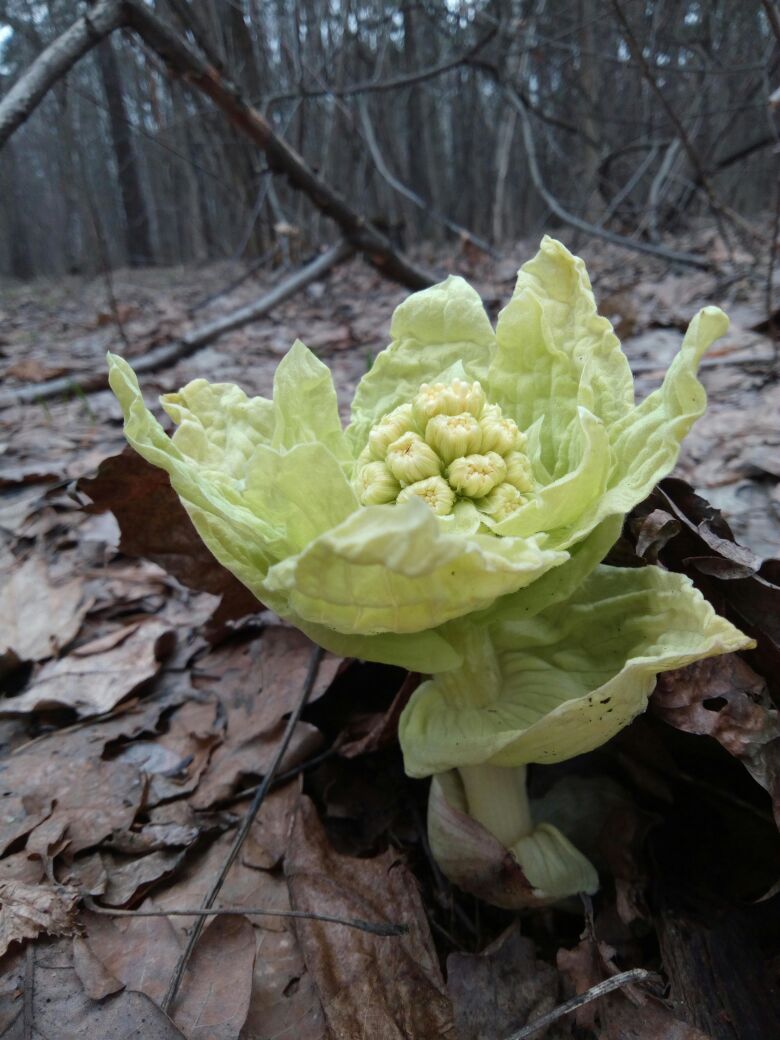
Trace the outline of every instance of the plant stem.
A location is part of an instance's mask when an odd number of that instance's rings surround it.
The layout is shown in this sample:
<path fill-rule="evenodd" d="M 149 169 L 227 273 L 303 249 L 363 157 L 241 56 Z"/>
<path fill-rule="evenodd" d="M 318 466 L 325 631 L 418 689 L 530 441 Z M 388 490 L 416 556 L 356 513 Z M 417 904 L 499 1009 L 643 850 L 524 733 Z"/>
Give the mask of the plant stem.
<path fill-rule="evenodd" d="M 458 767 L 458 771 L 463 783 L 469 814 L 489 831 L 507 848 L 511 848 L 518 840 L 531 834 L 533 827 L 526 787 L 526 766 L 504 767 L 488 765 Z"/>

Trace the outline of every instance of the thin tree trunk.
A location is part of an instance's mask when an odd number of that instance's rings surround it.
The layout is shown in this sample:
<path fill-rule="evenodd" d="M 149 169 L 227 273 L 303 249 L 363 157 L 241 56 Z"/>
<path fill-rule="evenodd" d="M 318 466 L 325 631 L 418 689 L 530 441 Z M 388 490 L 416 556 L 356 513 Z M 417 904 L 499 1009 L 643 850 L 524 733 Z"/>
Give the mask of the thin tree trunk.
<path fill-rule="evenodd" d="M 151 263 L 154 259 L 151 246 L 149 218 L 143 193 L 123 94 L 123 88 L 121 76 L 111 39 L 107 37 L 97 49 L 98 63 L 107 104 L 111 134 L 117 166 L 117 173 L 125 219 L 125 240 L 129 266 L 142 266 Z"/>

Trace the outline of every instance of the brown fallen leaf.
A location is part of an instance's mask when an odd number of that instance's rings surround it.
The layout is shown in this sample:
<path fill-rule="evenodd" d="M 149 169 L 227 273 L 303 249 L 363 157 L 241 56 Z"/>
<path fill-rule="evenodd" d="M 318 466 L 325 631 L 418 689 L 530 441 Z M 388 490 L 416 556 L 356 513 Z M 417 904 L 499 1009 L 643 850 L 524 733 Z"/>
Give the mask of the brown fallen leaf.
<path fill-rule="evenodd" d="M 51 801 L 41 803 L 34 795 L 25 796 L 9 793 L 8 797 L 3 800 L 0 812 L 0 857 L 9 846 L 31 831 L 50 815 L 52 807 Z"/>
<path fill-rule="evenodd" d="M 108 881 L 106 888 L 101 897 L 101 903 L 115 907 L 123 907 L 137 899 L 140 894 L 146 892 L 154 885 L 173 875 L 181 863 L 185 855 L 185 850 L 160 850 L 132 859 L 109 852 L 103 853 L 103 861 Z"/>
<path fill-rule="evenodd" d="M 381 1037 L 385 1040 L 417 1040 L 421 1037 L 455 1038 L 452 1013 L 415 879 L 392 850 L 372 859 L 356 859 L 336 854 L 329 842 L 312 803 L 302 797 L 285 860 L 285 872 L 294 908 L 377 922 L 405 924 L 410 931 L 404 937 L 382 938 L 357 930 L 310 920 L 297 920 L 296 929 L 307 966 L 314 980 L 331 1034 L 341 1037 Z"/>
<path fill-rule="evenodd" d="M 123 763 L 102 761 L 96 758 L 70 758 L 55 744 L 43 743 L 11 757 L 0 765 L 0 797 L 7 791 L 57 801 L 50 820 L 66 824 L 69 853 L 73 855 L 102 841 L 115 828 L 130 827 L 143 801 L 145 786 L 137 770 Z"/>
<path fill-rule="evenodd" d="M 713 1039 L 693 1026 L 678 1019 L 660 1000 L 636 984 L 612 992 L 578 1009 L 574 1014 L 578 1024 L 585 1028 L 596 1028 L 599 1040 L 692 1040 L 711 1040 Z M 619 971 L 612 961 L 615 951 L 604 943 L 595 944 L 591 939 L 585 939 L 573 950 L 560 949 L 557 956 L 557 966 L 575 993 L 580 994 Z"/>
<path fill-rule="evenodd" d="M 121 701 L 158 672 L 162 661 L 172 652 L 172 633 L 166 624 L 155 620 L 128 626 L 119 633 L 113 633 L 77 648 L 65 657 L 44 664 L 32 681 L 26 693 L 0 701 L 0 716 L 22 714 L 54 708 L 72 708 L 81 718 L 108 713 Z"/>
<path fill-rule="evenodd" d="M 112 918 L 87 911 L 80 918 L 84 931 L 84 941 L 92 956 L 102 968 L 102 974 L 116 979 L 129 990 L 135 990 L 143 993 L 157 1005 L 162 1001 L 180 954 L 180 943 L 169 919 L 161 917 Z M 94 978 L 97 969 L 88 964 L 84 968 L 86 976 Z M 76 961 L 76 968 L 81 976 L 81 964 Z M 82 978 L 86 988 L 87 982 Z"/>
<path fill-rule="evenodd" d="M 772 796 L 775 818 L 780 826 L 780 714 L 773 706 L 762 677 L 758 675 L 736 653 L 697 662 L 690 666 L 661 674 L 649 704 L 651 712 L 676 728 L 690 733 L 712 736 L 731 754 L 740 759 L 752 775 Z"/>
<path fill-rule="evenodd" d="M 85 593 L 85 581 L 81 578 L 75 578 L 59 584 L 51 580 L 46 562 L 36 556 L 32 556 L 0 576 L 0 675 L 22 661 L 40 661 L 55 655 L 75 637 L 90 606 L 90 602 Z"/>
<path fill-rule="evenodd" d="M 558 1001 L 558 976 L 554 966 L 537 959 L 534 941 L 522 936 L 519 923 L 515 923 L 479 954 L 453 953 L 447 959 L 447 989 L 453 1005 L 458 1040 L 492 1040 L 511 1034 L 552 1009 Z"/>
<path fill-rule="evenodd" d="M 81 936 L 76 935 L 73 940 L 72 952 L 74 969 L 87 995 L 94 1000 L 101 1000 L 105 997 L 122 989 L 124 984 L 109 972 L 99 959 L 95 956 L 86 940 Z"/>
<path fill-rule="evenodd" d="M 95 503 L 89 510 L 98 513 L 110 508 L 116 517 L 121 530 L 120 551 L 129 556 L 141 556 L 158 564 L 189 588 L 222 596 L 213 622 L 223 626 L 227 621 L 259 612 L 262 607 L 248 589 L 219 564 L 197 534 L 166 474 L 143 459 L 129 447 L 122 452 L 102 461 L 94 478 L 81 478 L 77 487 Z M 150 500 L 154 502 L 154 510 L 149 509 Z"/>
<path fill-rule="evenodd" d="M 244 1025 L 250 1004 L 256 948 L 255 931 L 247 918 L 242 916 L 223 916 L 215 919 L 205 928 L 194 951 L 172 1012 L 174 1022 L 190 1040 L 235 1040 Z"/>
<path fill-rule="evenodd" d="M 29 1036 L 52 1038 L 59 1040 L 84 1040 L 88 1038 L 103 1040 L 128 1040 L 131 1036 L 148 1040 L 186 1040 L 170 1020 L 145 994 L 127 989 L 107 996 L 101 1000 L 94 1000 L 84 991 L 72 962 L 71 945 L 69 941 L 60 940 L 37 949 L 26 965 L 25 992 L 29 992 Z M 14 1040 L 23 1036 L 20 1032 L 12 1035 Z"/>
<path fill-rule="evenodd" d="M 226 722 L 225 742 L 214 753 L 207 772 L 192 800 L 193 808 L 204 809 L 229 798 L 240 788 L 245 778 L 262 776 L 271 762 L 285 725 L 283 718 L 297 705 L 309 666 L 313 644 L 296 629 L 273 625 L 264 631 L 260 640 L 221 648 L 198 661 L 195 680 L 204 686 L 212 677 L 219 678 L 214 689 L 223 706 Z M 323 742 L 320 732 L 309 723 L 301 722 L 297 726 L 280 768 L 280 773 L 315 753 Z M 341 667 L 341 658 L 326 654 L 320 665 L 316 683 L 308 701 L 313 702 L 325 693 Z"/>
<path fill-rule="evenodd" d="M 76 890 L 67 886 L 55 886 L 46 884 L 30 885 L 14 879 L 0 884 L 0 957 L 4 954 L 12 942 L 36 937 L 40 934 L 61 935 L 69 932 L 75 927 L 75 912 L 79 896 Z"/>

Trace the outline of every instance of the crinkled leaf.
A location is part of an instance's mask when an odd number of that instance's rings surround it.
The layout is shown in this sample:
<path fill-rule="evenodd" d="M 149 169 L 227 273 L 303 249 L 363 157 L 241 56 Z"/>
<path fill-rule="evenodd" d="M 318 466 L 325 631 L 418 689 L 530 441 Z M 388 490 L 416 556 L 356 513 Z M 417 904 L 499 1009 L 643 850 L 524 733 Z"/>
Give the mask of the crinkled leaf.
<path fill-rule="evenodd" d="M 324 444 L 340 462 L 350 462 L 351 456 L 339 416 L 337 398 L 330 370 L 300 340 L 296 341 L 277 367 L 274 378 L 274 427 L 271 446 L 277 449 L 290 449 L 296 445 L 315 442 Z"/>
<path fill-rule="evenodd" d="M 357 453 L 365 444 L 371 425 L 395 407 L 411 400 L 424 382 L 435 383 L 453 366 L 462 364 L 464 378 L 484 380 L 490 356 L 495 347 L 495 335 L 478 293 L 459 276 L 450 276 L 445 281 L 408 297 L 395 311 L 391 325 L 392 344 L 378 355 L 372 367 L 359 383 L 352 406 L 352 422 L 347 432 Z"/>
<path fill-rule="evenodd" d="M 360 510 L 313 542 L 302 552 L 271 568 L 265 583 L 271 591 L 287 596 L 294 612 L 304 619 L 348 633 L 414 632 L 437 626 L 453 618 L 487 606 L 498 597 L 524 586 L 567 559 L 568 555 L 539 549 L 535 540 L 497 539 L 489 535 L 468 536 L 445 533 L 431 510 L 416 498 L 402 505 L 369 507 Z"/>
<path fill-rule="evenodd" d="M 699 659 L 752 646 L 752 641 L 716 613 L 687 578 L 652 567 L 627 569 L 599 566 L 565 604 L 559 603 L 528 619 L 500 623 L 481 631 L 481 647 L 469 648 L 472 672 L 477 668 L 476 655 L 485 662 L 483 683 L 459 682 L 459 672 L 443 673 L 419 687 L 402 715 L 399 730 L 407 772 L 418 776 L 441 772 L 454 766 L 489 762 L 504 766 L 559 761 L 586 752 L 602 744 L 644 710 L 658 673 Z"/>
<path fill-rule="evenodd" d="M 633 385 L 629 366 L 608 320 L 599 316 L 584 262 L 570 253 L 561 243 L 545 235 L 538 254 L 520 269 L 513 298 L 499 316 L 496 331 L 497 351 L 489 369 L 487 391 L 490 399 L 500 404 L 524 430 L 543 417 L 540 439 L 542 463 L 554 478 L 569 472 L 576 463 L 570 454 L 571 430 L 576 425 L 578 405 L 584 407 L 609 426 L 627 413 L 633 402 Z"/>

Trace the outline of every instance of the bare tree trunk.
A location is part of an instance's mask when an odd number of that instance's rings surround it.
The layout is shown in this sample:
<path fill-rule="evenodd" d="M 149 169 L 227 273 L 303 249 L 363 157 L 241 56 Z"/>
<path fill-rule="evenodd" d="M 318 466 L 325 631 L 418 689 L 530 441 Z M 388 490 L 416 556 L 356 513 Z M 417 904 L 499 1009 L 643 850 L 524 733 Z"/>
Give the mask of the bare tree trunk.
<path fill-rule="evenodd" d="M 142 190 L 124 98 L 122 81 L 111 39 L 107 37 L 97 49 L 98 64 L 106 99 L 125 221 L 125 241 L 129 266 L 141 266 L 151 263 L 154 259 L 150 241 L 149 218 Z"/>

